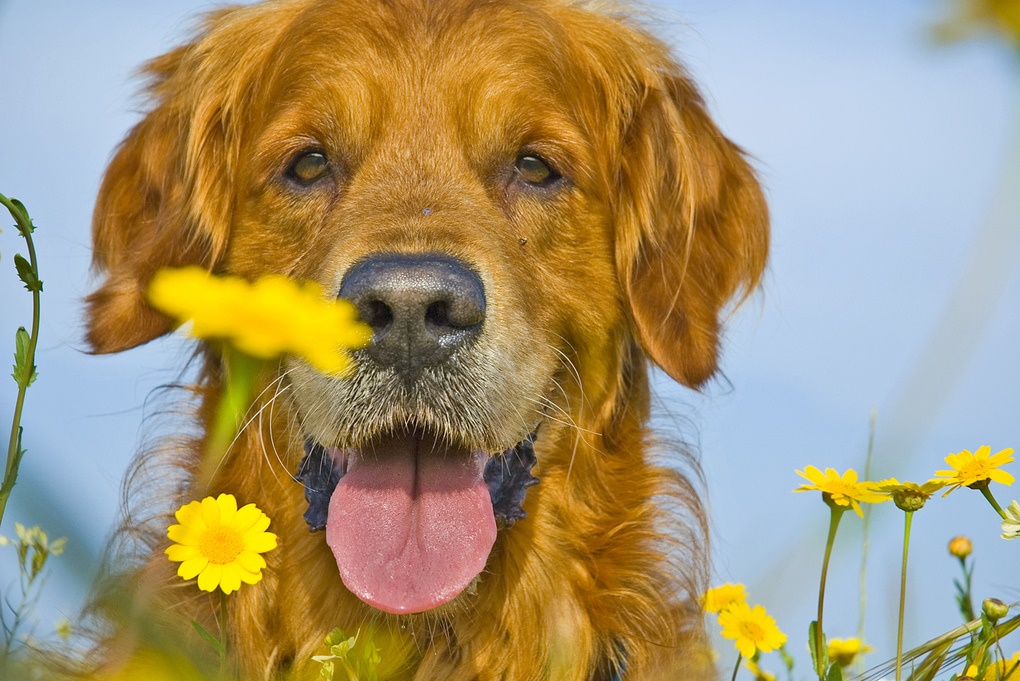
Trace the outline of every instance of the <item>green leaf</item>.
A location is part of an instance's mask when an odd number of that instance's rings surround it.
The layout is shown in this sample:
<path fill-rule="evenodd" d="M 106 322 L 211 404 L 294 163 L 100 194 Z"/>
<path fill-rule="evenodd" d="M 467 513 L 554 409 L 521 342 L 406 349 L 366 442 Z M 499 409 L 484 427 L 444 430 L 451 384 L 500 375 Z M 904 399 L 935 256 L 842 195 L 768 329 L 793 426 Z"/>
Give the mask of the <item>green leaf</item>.
<path fill-rule="evenodd" d="M 24 284 L 26 289 L 31 292 L 42 291 L 42 283 L 36 274 L 28 260 L 19 254 L 15 254 L 14 259 L 15 266 L 19 277 Z"/>
<path fill-rule="evenodd" d="M 792 672 L 794 665 L 794 658 L 790 655 L 786 649 L 785 644 L 779 648 L 778 651 L 784 663 L 788 672 Z"/>
<path fill-rule="evenodd" d="M 808 643 L 812 661 L 812 666 L 815 671 L 828 666 L 828 658 L 824 634 L 821 635 L 821 650 L 822 660 L 819 662 L 817 653 L 819 648 L 817 644 L 819 637 L 818 625 L 817 621 L 813 621 L 809 624 Z"/>
<path fill-rule="evenodd" d="M 11 197 L 10 202 L 21 212 L 20 216 L 14 216 L 17 221 L 17 227 L 21 235 L 27 238 L 35 229 L 35 227 L 24 204 L 17 199 Z M 22 228 L 22 223 L 24 223 L 26 227 Z"/>
<path fill-rule="evenodd" d="M 327 647 L 331 647 L 347 639 L 348 637 L 342 628 L 337 627 L 330 632 L 325 639 L 325 644 Z"/>
<path fill-rule="evenodd" d="M 843 681 L 843 668 L 837 663 L 833 663 L 829 668 L 824 681 Z"/>
<path fill-rule="evenodd" d="M 15 356 L 14 373 L 13 371 L 12 376 L 19 386 L 26 388 L 32 385 L 38 376 L 35 364 L 29 366 L 28 359 L 28 353 L 31 340 L 27 330 L 23 327 L 19 327 L 16 333 Z"/>
<path fill-rule="evenodd" d="M 192 619 L 191 624 L 204 641 L 206 641 L 221 657 L 226 655 L 226 649 L 222 642 L 205 629 L 198 621 Z"/>

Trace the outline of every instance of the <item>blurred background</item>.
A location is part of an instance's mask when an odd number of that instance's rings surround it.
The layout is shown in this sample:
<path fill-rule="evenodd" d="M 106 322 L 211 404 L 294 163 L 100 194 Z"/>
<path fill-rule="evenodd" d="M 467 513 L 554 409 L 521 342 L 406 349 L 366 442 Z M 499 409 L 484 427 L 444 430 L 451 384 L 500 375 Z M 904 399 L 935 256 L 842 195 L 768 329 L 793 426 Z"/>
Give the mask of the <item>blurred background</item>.
<path fill-rule="evenodd" d="M 696 444 L 707 478 L 716 582 L 742 581 L 789 635 L 800 678 L 811 675 L 805 632 L 813 616 L 828 512 L 817 493 L 792 495 L 804 465 L 863 470 L 872 410 L 878 415 L 872 476 L 924 481 L 943 465 L 946 454 L 983 445 L 1020 448 L 1020 164 L 1017 51 L 993 32 L 949 44 L 934 40 L 933 25 L 951 14 L 950 5 L 934 0 L 819 2 L 813 0 L 660 0 L 647 4 L 656 32 L 671 43 L 700 85 L 721 128 L 754 158 L 773 211 L 773 250 L 763 292 L 737 311 L 727 327 L 721 377 L 700 395 L 657 375 L 658 427 Z M 23 200 L 39 228 L 35 236 L 45 284 L 38 381 L 28 392 L 24 421 L 27 455 L 0 533 L 11 536 L 15 520 L 75 539 L 59 559 L 37 613 L 39 634 L 47 634 L 60 616 L 75 620 L 105 541 L 117 523 L 121 479 L 134 452 L 155 434 L 151 419 L 163 406 L 156 389 L 177 379 L 188 350 L 174 337 L 117 356 L 93 357 L 83 352 L 81 300 L 90 290 L 89 217 L 102 172 L 117 144 L 142 113 L 135 68 L 186 38 L 197 14 L 216 5 L 197 0 L 0 1 L 0 192 Z M 914 517 L 906 639 L 908 648 L 957 625 L 952 583 L 959 566 L 945 551 L 950 537 L 967 533 L 975 542 L 975 596 L 1020 600 L 1019 544 L 1000 540 L 998 518 L 976 491 L 964 489 L 931 503 Z M 887 503 L 871 515 L 865 639 L 876 648 L 869 665 L 893 655 L 903 514 Z M 861 522 L 849 513 L 843 520 L 829 580 L 825 631 L 832 637 L 858 633 Z M 11 257 L 25 248 L 5 217 L 0 246 L 0 357 L 12 358 L 14 329 L 30 320 L 30 299 L 16 280 Z M 0 377 L 0 427 L 10 423 L 16 386 Z M 11 551 L 0 546 L 0 589 L 14 582 L 18 570 Z M 999 486 L 995 491 L 1004 506 L 1020 492 Z M 720 664 L 731 666 L 736 652 L 725 642 Z M 779 660 L 766 657 L 762 666 L 778 672 Z"/>

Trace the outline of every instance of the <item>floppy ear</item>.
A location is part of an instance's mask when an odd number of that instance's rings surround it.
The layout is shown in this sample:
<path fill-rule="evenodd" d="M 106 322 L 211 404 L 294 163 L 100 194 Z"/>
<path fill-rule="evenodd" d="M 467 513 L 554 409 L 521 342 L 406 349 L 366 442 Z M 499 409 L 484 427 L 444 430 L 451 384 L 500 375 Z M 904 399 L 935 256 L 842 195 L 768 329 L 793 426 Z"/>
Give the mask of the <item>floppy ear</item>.
<path fill-rule="evenodd" d="M 227 249 L 232 218 L 233 175 L 238 167 L 244 118 L 251 117 L 260 71 L 271 56 L 271 46 L 286 24 L 275 12 L 259 12 L 247 6 L 211 12 L 196 40 L 152 61 L 146 66 L 153 108 L 125 139 L 108 168 L 99 193 L 93 217 L 93 269 L 105 277 L 96 290 L 87 297 L 87 340 L 94 352 L 105 353 L 129 349 L 170 331 L 171 320 L 148 306 L 145 293 L 151 276 L 161 268 L 198 264 L 214 270 Z"/>
<path fill-rule="evenodd" d="M 660 60 L 638 69 L 640 98 L 624 136 L 616 242 L 617 268 L 631 311 L 636 338 L 653 361 L 676 380 L 692 388 L 701 385 L 716 372 L 721 314 L 730 299 L 746 297 L 759 282 L 766 260 L 769 237 L 767 208 L 755 175 L 738 147 L 725 138 L 708 116 L 701 97 L 676 64 L 660 51 Z"/>
<path fill-rule="evenodd" d="M 194 86 L 179 88 L 184 75 L 181 71 L 189 60 L 190 46 L 176 50 L 148 64 L 147 70 L 154 80 L 152 90 L 157 103 L 152 111 L 130 132 L 107 169 L 93 214 L 93 268 L 106 276 L 97 289 L 87 297 L 87 340 L 95 353 L 106 353 L 129 349 L 170 331 L 172 320 L 148 306 L 145 292 L 150 278 L 159 268 L 199 264 L 211 268 L 225 247 L 229 218 L 223 178 L 200 169 L 207 160 L 222 166 L 225 159 L 223 134 L 218 132 L 214 121 L 202 121 L 197 117 Z M 195 137 L 208 133 L 199 143 Z"/>

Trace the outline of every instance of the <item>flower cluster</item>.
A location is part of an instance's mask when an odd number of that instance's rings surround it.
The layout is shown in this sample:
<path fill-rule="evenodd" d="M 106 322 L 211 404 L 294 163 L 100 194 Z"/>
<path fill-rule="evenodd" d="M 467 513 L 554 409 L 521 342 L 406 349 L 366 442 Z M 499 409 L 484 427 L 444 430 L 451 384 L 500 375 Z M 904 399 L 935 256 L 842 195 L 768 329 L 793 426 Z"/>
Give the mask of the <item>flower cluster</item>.
<path fill-rule="evenodd" d="M 809 482 L 796 488 L 793 492 L 820 491 L 831 512 L 828 539 L 822 564 L 817 620 L 811 623 L 810 629 L 812 658 L 819 680 L 831 678 L 834 671 L 842 679 L 841 669 L 866 650 L 858 640 L 831 639 L 827 646 L 822 622 L 826 577 L 834 540 L 842 512 L 852 507 L 856 514 L 863 517 L 861 503 L 878 503 L 890 500 L 905 513 L 903 560 L 901 576 L 895 679 L 901 679 L 903 658 L 903 630 L 906 590 L 907 562 L 912 516 L 925 505 L 936 492 L 948 487 L 942 497 L 963 486 L 978 490 L 1002 518 L 1002 537 L 1008 539 L 1020 536 L 1020 503 L 1013 501 L 1005 511 L 1001 508 L 989 488 L 992 481 L 1011 486 L 1015 478 L 1001 466 L 1013 461 L 1013 451 L 1010 447 L 992 455 L 990 446 L 983 446 L 974 451 L 964 450 L 944 457 L 949 469 L 936 471 L 936 476 L 923 483 L 905 482 L 892 478 L 877 482 L 859 480 L 856 471 L 850 469 L 841 475 L 835 469 L 827 468 L 824 473 L 813 465 L 795 472 Z M 965 562 L 972 549 L 969 539 L 957 536 L 949 545 L 950 552 L 960 560 L 965 575 L 964 584 L 957 582 L 957 603 L 968 621 L 974 620 L 970 594 L 970 572 Z M 1005 615 L 1009 609 L 1005 604 L 991 603 L 996 609 L 990 611 L 987 600 L 984 619 L 992 623 Z M 977 658 L 985 659 L 983 651 Z"/>
<path fill-rule="evenodd" d="M 371 328 L 357 320 L 357 309 L 347 301 L 327 298 L 320 286 L 312 282 L 301 283 L 279 275 L 264 276 L 253 283 L 231 276 L 217 277 L 201 268 L 195 266 L 178 269 L 164 269 L 154 274 L 148 289 L 149 302 L 155 307 L 183 323 L 190 323 L 189 333 L 198 338 L 228 340 L 240 351 L 257 358 L 270 359 L 285 353 L 301 356 L 318 369 L 328 374 L 341 375 L 350 370 L 351 360 L 344 351 L 364 347 L 372 338 Z"/>
<path fill-rule="evenodd" d="M 1000 467 L 1014 460 L 1012 447 L 1004 449 L 992 455 L 990 446 L 981 446 L 974 452 L 963 450 L 944 457 L 949 468 L 936 471 L 935 476 L 924 483 L 904 482 L 891 478 L 878 482 L 860 481 L 855 470 L 849 469 L 841 475 L 833 468 L 826 468 L 824 472 L 811 465 L 795 472 L 810 483 L 797 487 L 794 492 L 821 491 L 825 502 L 835 510 L 851 508 L 862 517 L 861 503 L 878 503 L 890 500 L 901 510 L 908 512 L 920 510 L 936 491 L 946 488 L 943 498 L 956 489 L 966 487 L 981 491 L 1002 518 L 1002 537 L 1009 539 L 1020 536 L 1020 504 L 1015 501 L 1005 510 L 999 507 L 989 489 L 990 482 L 997 482 L 1008 486 L 1014 482 L 1014 476 Z"/>

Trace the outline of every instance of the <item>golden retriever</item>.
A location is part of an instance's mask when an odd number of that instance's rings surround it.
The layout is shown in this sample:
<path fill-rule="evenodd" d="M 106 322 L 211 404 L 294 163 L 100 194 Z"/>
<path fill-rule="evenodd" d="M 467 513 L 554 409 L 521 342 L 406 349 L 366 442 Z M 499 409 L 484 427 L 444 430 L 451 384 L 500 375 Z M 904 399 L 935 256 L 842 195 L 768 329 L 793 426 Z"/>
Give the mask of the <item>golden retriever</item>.
<path fill-rule="evenodd" d="M 316 678 L 323 637 L 334 627 L 381 632 L 385 678 L 422 680 L 589 681 L 707 678 L 713 675 L 698 600 L 706 580 L 705 516 L 694 485 L 663 461 L 648 426 L 650 362 L 689 388 L 701 386 L 716 372 L 721 314 L 757 287 L 768 250 L 768 218 L 762 192 L 745 156 L 710 120 L 701 97 L 667 47 L 616 6 L 572 0 L 273 0 L 211 13 L 193 41 L 149 63 L 151 108 L 118 149 L 101 186 L 94 218 L 94 262 L 103 279 L 87 301 L 88 341 L 99 354 L 125 350 L 170 332 L 173 322 L 146 304 L 146 284 L 159 268 L 194 265 L 251 279 L 273 272 L 318 282 L 329 294 L 352 299 L 374 330 L 374 344 L 356 352 L 354 376 L 336 380 L 291 357 L 264 379 L 252 414 L 208 489 L 177 488 L 159 523 L 164 533 L 172 507 L 208 493 L 228 492 L 265 510 L 279 539 L 262 582 L 226 598 L 233 661 L 243 679 Z M 196 618 L 214 629 L 220 602 L 179 581 L 163 553 L 165 533 L 140 573 L 163 587 L 146 597 L 182 622 Z M 197 428 L 208 427 L 219 391 L 220 359 L 202 344 Z M 179 466 L 195 471 L 201 439 L 171 452 Z"/>

